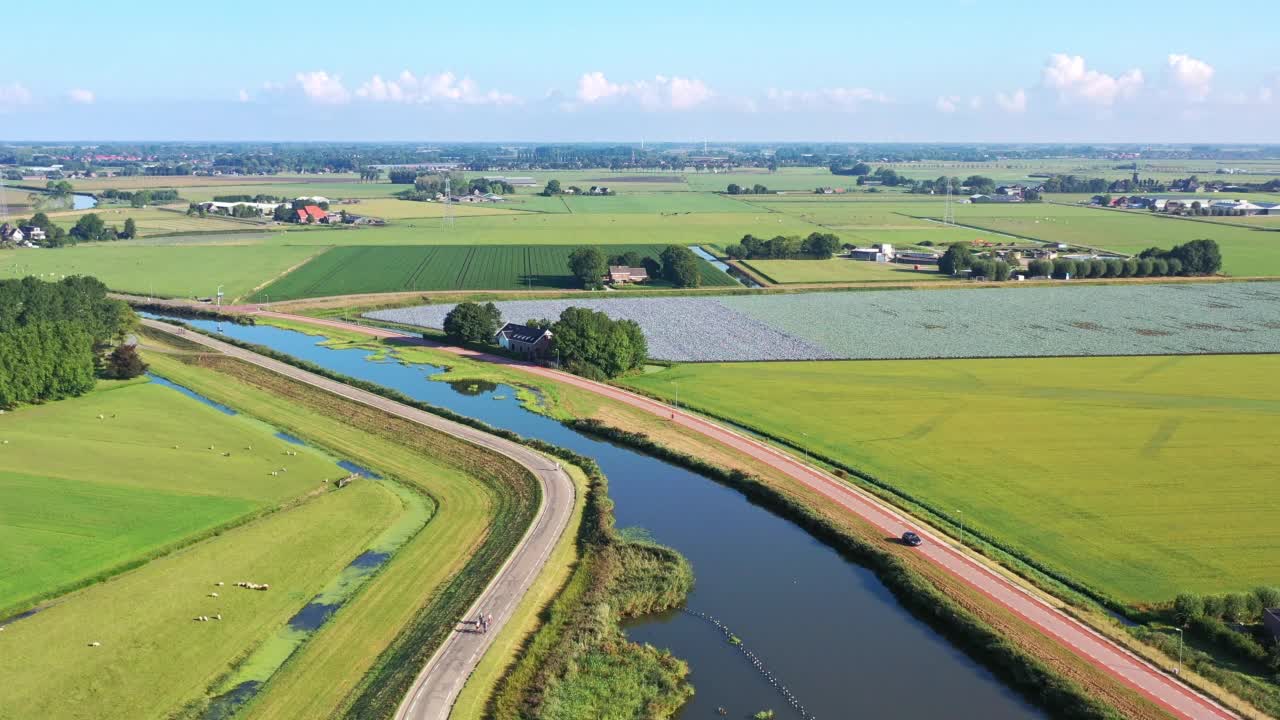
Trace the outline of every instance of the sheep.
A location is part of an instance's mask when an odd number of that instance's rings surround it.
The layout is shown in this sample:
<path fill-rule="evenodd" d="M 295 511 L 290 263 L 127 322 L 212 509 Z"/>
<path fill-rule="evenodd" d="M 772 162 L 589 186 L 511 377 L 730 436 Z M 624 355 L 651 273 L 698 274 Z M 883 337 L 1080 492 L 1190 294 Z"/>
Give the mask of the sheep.
<path fill-rule="evenodd" d="M 214 445 L 210 445 L 208 449 L 211 450 L 215 450 Z"/>
<path fill-rule="evenodd" d="M 219 581 L 215 583 L 215 585 L 220 587 L 224 585 L 224 583 L 223 581 Z"/>
<path fill-rule="evenodd" d="M 219 621 L 222 620 L 222 616 L 220 613 L 216 615 L 215 614 L 214 619 Z"/>
<path fill-rule="evenodd" d="M 88 644 L 89 647 L 98 647 L 102 644 L 98 641 L 93 641 Z"/>
<path fill-rule="evenodd" d="M 219 597 L 219 594 L 217 592 L 213 592 L 209 594 L 209 597 L 215 598 Z"/>
<path fill-rule="evenodd" d="M 97 419 L 102 420 L 104 419 L 104 415 L 100 414 L 98 414 L 97 417 Z"/>

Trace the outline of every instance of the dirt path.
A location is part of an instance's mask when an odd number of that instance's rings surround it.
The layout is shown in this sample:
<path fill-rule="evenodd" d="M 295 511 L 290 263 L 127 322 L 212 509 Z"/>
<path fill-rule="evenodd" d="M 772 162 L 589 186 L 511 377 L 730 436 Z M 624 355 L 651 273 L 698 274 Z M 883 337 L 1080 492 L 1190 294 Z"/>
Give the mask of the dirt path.
<path fill-rule="evenodd" d="M 560 464 L 522 445 L 303 370 L 287 364 L 167 323 L 143 318 L 143 324 L 253 364 L 292 379 L 437 430 L 509 458 L 532 472 L 541 486 L 541 502 L 535 518 L 509 558 L 419 674 L 395 716 L 399 719 L 440 720 L 447 718 L 465 682 L 539 574 L 570 521 L 575 503 L 575 485 Z M 482 613 L 493 616 L 491 629 L 482 635 L 468 622 Z"/>
<path fill-rule="evenodd" d="M 1014 582 L 995 573 L 945 541 L 934 538 L 928 530 L 880 500 L 777 449 L 712 422 L 635 393 L 551 369 L 467 349 L 434 344 L 403 333 L 334 320 L 266 312 L 267 316 L 364 334 L 369 336 L 415 342 L 476 360 L 506 365 L 527 373 L 574 386 L 667 419 L 683 428 L 703 435 L 778 469 L 895 537 L 911 528 L 926 538 L 918 551 L 950 574 L 992 599 L 1076 654 L 1181 718 L 1234 718 L 1238 716 L 1088 627 L 1038 598 Z"/>

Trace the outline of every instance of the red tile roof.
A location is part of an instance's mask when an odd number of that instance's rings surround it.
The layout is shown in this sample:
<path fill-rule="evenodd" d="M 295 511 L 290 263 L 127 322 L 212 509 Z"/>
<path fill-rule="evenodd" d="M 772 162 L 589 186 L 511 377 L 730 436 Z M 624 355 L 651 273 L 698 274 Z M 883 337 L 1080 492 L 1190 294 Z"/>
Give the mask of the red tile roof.
<path fill-rule="evenodd" d="M 319 207 L 314 205 L 307 205 L 304 209 L 308 215 L 317 220 L 323 219 L 326 217 L 327 213 Z"/>

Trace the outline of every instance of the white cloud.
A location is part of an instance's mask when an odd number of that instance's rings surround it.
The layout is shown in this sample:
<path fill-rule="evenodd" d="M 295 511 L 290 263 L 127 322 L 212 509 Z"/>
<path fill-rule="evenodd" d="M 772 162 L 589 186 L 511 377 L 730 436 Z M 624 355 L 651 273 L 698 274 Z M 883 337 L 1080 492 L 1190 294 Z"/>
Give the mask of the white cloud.
<path fill-rule="evenodd" d="M 72 102 L 78 104 L 93 104 L 95 100 L 95 95 L 92 91 L 85 89 L 77 88 L 68 91 L 68 99 Z"/>
<path fill-rule="evenodd" d="M 19 82 L 14 82 L 7 85 L 0 85 L 0 112 L 3 112 L 16 106 L 29 104 L 32 100 L 31 91 Z"/>
<path fill-rule="evenodd" d="M 884 104 L 890 102 L 889 98 L 882 93 L 878 93 L 867 88 L 857 87 L 853 88 L 827 88 L 811 91 L 799 91 L 770 89 L 765 97 L 774 106 L 784 111 L 801 110 L 837 110 L 849 112 L 855 111 L 865 104 Z"/>
<path fill-rule="evenodd" d="M 1184 54 L 1169 54 L 1168 59 L 1168 67 L 1174 83 L 1185 95 L 1189 99 L 1196 101 L 1204 101 L 1208 96 L 1211 88 L 1211 84 L 1215 71 L 1213 67 L 1203 61 Z"/>
<path fill-rule="evenodd" d="M 602 72 L 596 71 L 580 75 L 576 97 L 578 102 L 589 105 L 622 100 L 634 100 L 646 109 L 655 110 L 665 109 L 688 110 L 702 104 L 712 98 L 714 92 L 701 80 L 679 76 L 671 77 L 658 75 L 652 80 L 641 80 L 628 83 L 612 83 Z"/>
<path fill-rule="evenodd" d="M 1042 81 L 1045 87 L 1057 91 L 1061 102 L 1079 101 L 1104 106 L 1112 105 L 1118 98 L 1131 98 L 1145 84 L 1141 70 L 1132 69 L 1117 77 L 1087 68 L 1083 57 L 1058 53 L 1051 56 L 1042 72 Z"/>
<path fill-rule="evenodd" d="M 957 96 L 939 96 L 935 103 L 936 109 L 940 112 L 949 114 L 954 113 L 957 109 L 957 104 L 961 99 Z"/>
<path fill-rule="evenodd" d="M 302 91 L 314 102 L 321 104 L 343 104 L 350 101 L 351 95 L 341 82 L 340 75 L 330 75 L 325 71 L 311 71 L 313 72 L 297 73 L 295 79 L 301 87 Z"/>
<path fill-rule="evenodd" d="M 395 79 L 385 80 L 379 75 L 375 75 L 356 90 L 357 97 L 377 102 L 419 103 L 442 102 L 464 104 L 508 105 L 521 102 L 516 96 L 494 90 L 481 92 L 469 77 L 459 79 L 453 72 L 445 72 L 435 75 L 416 76 L 406 69 Z"/>
<path fill-rule="evenodd" d="M 1027 107 L 1027 95 L 1024 89 L 1019 89 L 1010 94 L 1006 94 L 1002 92 L 998 92 L 995 97 L 996 104 L 1005 111 L 1011 113 L 1021 113 L 1026 111 Z"/>
<path fill-rule="evenodd" d="M 246 89 L 240 89 L 238 93 L 238 98 L 239 102 L 244 103 L 249 102 L 250 96 Z"/>

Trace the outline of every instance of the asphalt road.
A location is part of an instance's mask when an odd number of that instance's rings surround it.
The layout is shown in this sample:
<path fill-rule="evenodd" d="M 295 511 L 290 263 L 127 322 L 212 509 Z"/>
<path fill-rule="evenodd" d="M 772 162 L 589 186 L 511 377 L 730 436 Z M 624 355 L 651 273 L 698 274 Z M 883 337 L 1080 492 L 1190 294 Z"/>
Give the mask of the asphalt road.
<path fill-rule="evenodd" d="M 1098 668 L 1179 718 L 1237 718 L 1236 714 L 1179 681 L 1176 677 L 1144 660 L 1005 577 L 990 569 L 919 523 L 871 495 L 856 488 L 773 447 L 708 420 L 635 393 L 559 371 L 467 349 L 434 344 L 404 333 L 340 321 L 268 312 L 262 314 L 300 322 L 352 331 L 375 337 L 407 339 L 470 358 L 510 366 L 524 372 L 569 384 L 667 419 L 689 431 L 696 432 L 765 463 L 812 488 L 895 538 L 910 528 L 924 537 L 925 543 L 916 550 L 950 574 L 997 602 Z"/>
<path fill-rule="evenodd" d="M 505 456 L 526 468 L 536 477 L 541 488 L 541 503 L 533 522 L 501 569 L 419 674 L 396 714 L 398 720 L 442 720 L 448 717 L 462 687 L 547 562 L 555 546 L 570 522 L 575 502 L 575 484 L 558 463 L 522 445 L 306 371 L 293 366 L 167 323 L 143 318 L 142 323 L 339 396 L 375 408 L 450 435 Z M 469 622 L 481 613 L 492 616 L 492 625 L 488 633 L 479 634 Z"/>

